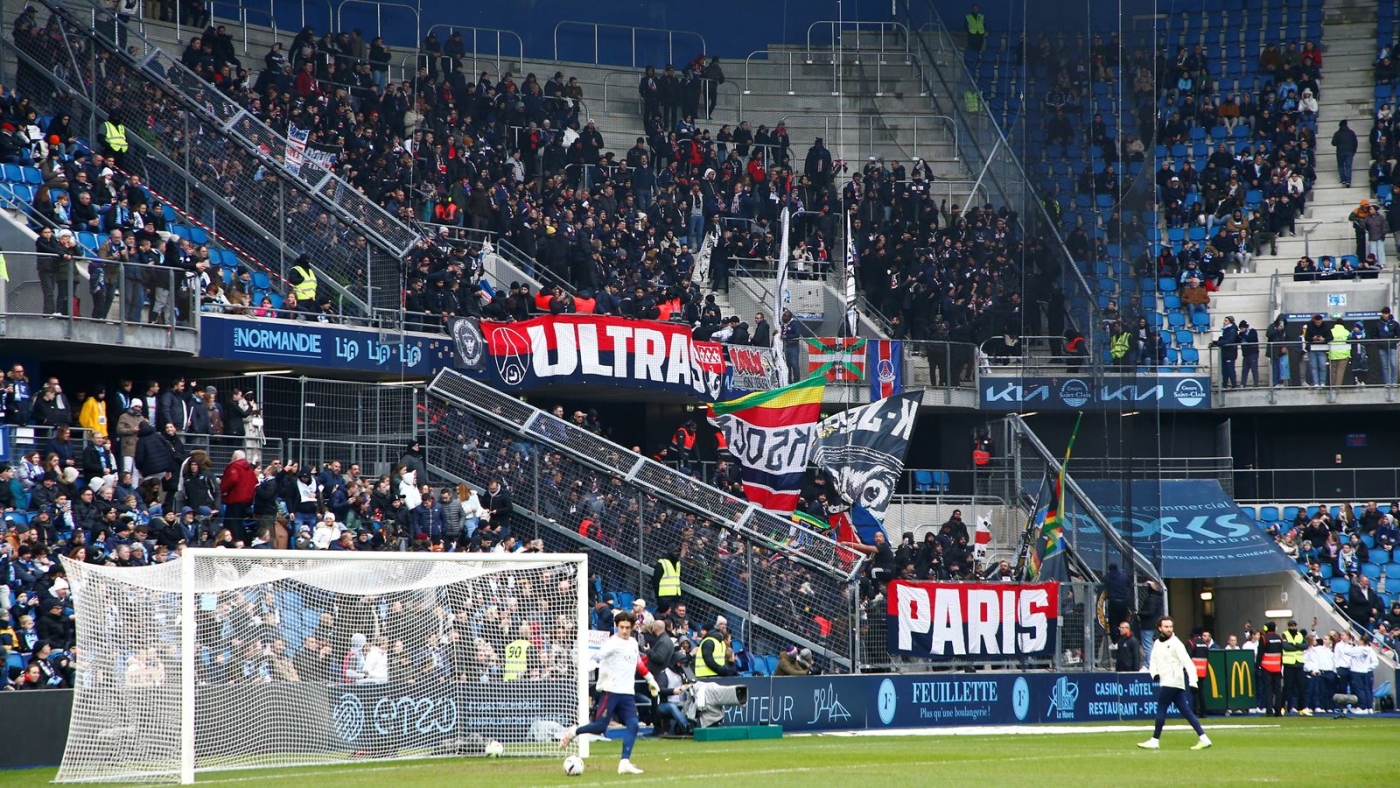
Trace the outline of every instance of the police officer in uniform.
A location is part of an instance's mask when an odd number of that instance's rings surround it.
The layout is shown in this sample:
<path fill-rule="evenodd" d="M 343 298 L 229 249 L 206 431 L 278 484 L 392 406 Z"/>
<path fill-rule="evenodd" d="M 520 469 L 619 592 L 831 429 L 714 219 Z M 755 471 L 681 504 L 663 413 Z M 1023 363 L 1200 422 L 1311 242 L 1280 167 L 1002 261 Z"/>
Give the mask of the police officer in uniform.
<path fill-rule="evenodd" d="M 521 625 L 518 631 L 518 638 L 507 645 L 505 653 L 503 680 L 508 682 L 528 678 L 531 670 L 537 668 L 538 658 L 536 650 L 529 639 L 531 632 L 529 625 Z"/>
<path fill-rule="evenodd" d="M 673 548 L 657 560 L 654 570 L 654 594 L 657 599 L 657 615 L 664 615 L 674 606 L 681 603 L 681 569 L 679 549 Z"/>
<path fill-rule="evenodd" d="M 1276 631 L 1276 624 L 1270 621 L 1265 626 L 1257 656 L 1266 713 L 1270 716 L 1277 716 L 1281 714 L 1283 700 L 1281 684 L 1283 665 L 1282 661 L 1284 641 Z"/>
<path fill-rule="evenodd" d="M 1305 676 L 1303 669 L 1304 653 L 1306 649 L 1305 634 L 1299 630 L 1297 620 L 1289 620 L 1287 631 L 1282 634 L 1283 697 L 1279 704 L 1280 714 L 1286 714 L 1290 705 L 1294 713 L 1299 713 L 1304 706 L 1303 699 L 1303 691 Z"/>

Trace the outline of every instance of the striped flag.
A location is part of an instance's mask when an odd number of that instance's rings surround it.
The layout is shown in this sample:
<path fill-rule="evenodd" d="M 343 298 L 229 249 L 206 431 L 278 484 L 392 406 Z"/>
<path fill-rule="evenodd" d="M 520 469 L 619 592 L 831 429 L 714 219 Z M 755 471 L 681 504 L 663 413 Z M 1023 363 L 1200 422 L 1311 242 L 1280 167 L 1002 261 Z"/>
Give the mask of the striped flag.
<path fill-rule="evenodd" d="M 992 537 L 990 526 L 990 522 L 987 516 L 978 516 L 974 539 L 974 559 L 979 562 L 985 560 L 986 555 L 990 545 Z"/>
<path fill-rule="evenodd" d="M 826 380 L 822 375 L 815 375 L 786 387 L 750 394 L 734 400 L 709 405 L 709 420 L 723 435 L 729 450 L 740 464 L 740 474 L 747 498 L 759 507 L 784 516 L 790 515 L 796 507 L 811 451 L 815 424 L 819 420 Z"/>
<path fill-rule="evenodd" d="M 1064 552 L 1067 547 L 1064 535 L 1064 510 L 1063 487 L 1067 467 L 1083 416 L 1081 410 L 1067 445 L 1065 457 L 1058 475 L 1050 478 L 1050 496 L 1045 505 L 1037 508 L 1032 526 L 1036 535 L 1029 549 L 1029 562 L 1026 575 L 1027 581 L 1034 581 L 1041 577 L 1044 565 L 1048 560 Z M 1047 476 L 1051 473 L 1047 467 Z"/>
<path fill-rule="evenodd" d="M 866 371 L 870 386 L 870 398 L 872 402 L 901 393 L 903 389 L 903 363 L 902 340 L 871 340 L 866 343 L 867 355 Z"/>
<path fill-rule="evenodd" d="M 824 375 L 828 383 L 847 382 L 859 382 L 865 379 L 866 360 L 865 347 L 866 340 L 862 338 L 821 338 L 807 337 L 806 341 L 808 348 L 808 375 L 820 374 Z"/>

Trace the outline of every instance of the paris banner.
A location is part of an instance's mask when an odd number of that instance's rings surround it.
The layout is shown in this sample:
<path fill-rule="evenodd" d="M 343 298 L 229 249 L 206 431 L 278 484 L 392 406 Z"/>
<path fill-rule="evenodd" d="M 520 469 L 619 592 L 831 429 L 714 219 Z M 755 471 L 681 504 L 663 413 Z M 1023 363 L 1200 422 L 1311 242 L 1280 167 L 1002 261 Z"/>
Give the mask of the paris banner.
<path fill-rule="evenodd" d="M 963 661 L 1004 661 L 1011 659 L 1052 657 L 1056 648 L 1057 621 L 1059 616 L 1059 592 L 1057 583 L 956 583 L 895 580 L 889 583 L 887 591 L 887 645 L 889 653 L 925 659 L 955 659 Z"/>

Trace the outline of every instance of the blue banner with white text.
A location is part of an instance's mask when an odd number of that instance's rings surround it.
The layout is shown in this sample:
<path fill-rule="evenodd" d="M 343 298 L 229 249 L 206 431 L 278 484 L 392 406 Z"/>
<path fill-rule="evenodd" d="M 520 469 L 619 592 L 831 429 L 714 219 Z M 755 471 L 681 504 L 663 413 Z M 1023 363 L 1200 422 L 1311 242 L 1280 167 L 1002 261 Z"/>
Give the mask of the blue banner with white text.
<path fill-rule="evenodd" d="M 1120 481 L 1076 480 L 1086 495 L 1130 543 L 1141 546 L 1144 552 L 1155 551 L 1162 575 L 1168 578 L 1201 578 L 1263 574 L 1295 570 L 1296 564 L 1286 557 L 1269 535 L 1227 495 L 1217 480 L 1194 480 L 1132 481 L 1130 490 Z M 1081 531 L 1071 538 L 1075 550 L 1092 564 L 1104 560 L 1095 554 L 1104 549 L 1104 539 L 1085 538 Z M 1079 516 L 1067 512 L 1067 519 L 1077 520 Z"/>
<path fill-rule="evenodd" d="M 1151 719 L 1156 713 L 1155 685 L 1145 673 L 1024 673 L 985 673 L 977 674 L 952 674 L 774 677 L 719 680 L 725 684 L 746 684 L 749 688 L 748 703 L 726 710 L 726 725 L 778 724 L 787 732 L 978 725 L 1004 725 L 1064 722 L 1109 722 Z"/>
<path fill-rule="evenodd" d="M 378 330 L 319 323 L 219 315 L 202 315 L 200 323 L 200 356 L 297 368 L 309 367 L 427 377 L 452 363 L 452 342 L 448 336 L 410 333 L 395 336 L 392 342 L 383 341 Z"/>
<path fill-rule="evenodd" d="M 1075 377 L 1030 377 L 983 375 L 979 381 L 980 409 L 998 411 L 1075 411 L 1087 408 L 1121 408 L 1131 410 L 1209 410 L 1211 406 L 1210 379 L 1206 376 L 1106 376 L 1097 384 L 1093 376 Z"/>

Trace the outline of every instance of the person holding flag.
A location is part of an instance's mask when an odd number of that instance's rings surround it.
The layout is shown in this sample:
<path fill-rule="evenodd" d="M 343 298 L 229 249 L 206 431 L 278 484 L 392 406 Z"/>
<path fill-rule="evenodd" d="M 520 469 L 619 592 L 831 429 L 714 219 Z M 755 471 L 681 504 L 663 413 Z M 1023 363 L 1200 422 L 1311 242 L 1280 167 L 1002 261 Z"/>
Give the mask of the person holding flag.
<path fill-rule="evenodd" d="M 1157 711 L 1153 736 L 1148 740 L 1137 744 L 1141 749 L 1160 750 L 1160 740 L 1169 706 L 1174 704 L 1199 737 L 1192 750 L 1201 750 L 1211 747 L 1212 743 L 1192 709 L 1189 689 L 1195 689 L 1198 683 L 1192 659 L 1184 644 L 1174 634 L 1174 621 L 1165 615 L 1157 623 L 1156 645 L 1152 650 L 1149 671 L 1154 681 L 1158 682 Z"/>

